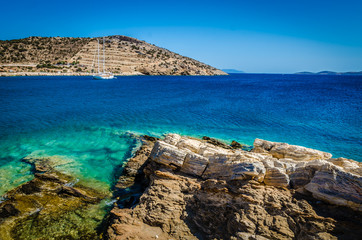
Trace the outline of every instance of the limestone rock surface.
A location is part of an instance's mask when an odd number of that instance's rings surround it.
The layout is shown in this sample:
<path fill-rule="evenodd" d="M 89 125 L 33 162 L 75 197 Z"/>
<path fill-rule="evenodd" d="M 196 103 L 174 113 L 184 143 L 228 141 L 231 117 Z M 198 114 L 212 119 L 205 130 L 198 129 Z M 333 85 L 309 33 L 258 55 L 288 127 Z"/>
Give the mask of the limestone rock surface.
<path fill-rule="evenodd" d="M 151 157 L 154 161 L 162 164 L 167 165 L 173 168 L 177 168 L 182 166 L 186 156 L 187 152 L 183 151 L 179 149 L 175 146 L 169 144 L 162 141 L 157 141 L 151 153 Z"/>
<path fill-rule="evenodd" d="M 294 145 L 290 145 L 286 143 L 272 142 L 260 139 L 255 139 L 254 144 L 253 152 L 262 153 L 270 153 L 274 157 L 279 159 L 282 158 L 289 158 L 295 160 L 302 161 L 306 161 L 320 159 L 328 159 L 333 156 L 329 153 L 324 152 L 304 147 Z"/>
<path fill-rule="evenodd" d="M 182 172 L 206 179 L 214 179 L 230 181 L 256 180 L 265 184 L 277 187 L 288 187 L 303 192 L 307 191 L 313 194 L 317 198 L 338 205 L 351 207 L 354 209 L 360 209 L 362 203 L 360 195 L 361 193 L 360 177 L 361 169 L 361 164 L 355 161 L 343 158 L 334 159 L 330 159 L 331 154 L 299 146 L 290 145 L 286 143 L 278 143 L 257 139 L 254 141 L 254 149 L 250 152 L 239 149 L 233 149 L 230 147 L 221 147 L 225 144 L 211 138 L 205 137 L 201 140 L 193 138 L 183 137 L 176 134 L 169 134 L 165 137 L 165 141 L 160 140 L 156 142 L 151 154 L 151 159 L 156 162 L 170 167 L 174 170 L 181 169 Z M 348 181 L 337 180 L 332 183 L 331 179 L 321 179 L 323 171 L 325 176 L 333 176 L 337 179 L 344 179 L 348 176 Z M 325 189 L 321 186 L 316 186 L 317 183 L 326 185 L 327 180 L 332 185 Z M 354 196 L 352 200 L 348 193 Z M 165 142 L 166 141 L 173 144 L 172 145 Z"/>
<path fill-rule="evenodd" d="M 312 193 L 315 198 L 323 200 L 332 204 L 346 206 L 356 210 L 362 211 L 362 177 L 357 175 L 346 172 L 338 168 L 329 169 L 324 166 L 321 170 L 316 172 L 311 180 L 305 187 L 306 190 Z"/>
<path fill-rule="evenodd" d="M 181 171 L 185 173 L 197 176 L 202 176 L 202 175 L 206 168 L 209 162 L 208 158 L 206 158 L 198 154 L 194 153 L 188 153 L 185 158 L 184 162 L 181 168 Z"/>
<path fill-rule="evenodd" d="M 264 182 L 265 184 L 279 187 L 288 187 L 289 185 L 289 177 L 282 168 L 271 167 L 266 169 L 266 173 L 264 178 Z"/>

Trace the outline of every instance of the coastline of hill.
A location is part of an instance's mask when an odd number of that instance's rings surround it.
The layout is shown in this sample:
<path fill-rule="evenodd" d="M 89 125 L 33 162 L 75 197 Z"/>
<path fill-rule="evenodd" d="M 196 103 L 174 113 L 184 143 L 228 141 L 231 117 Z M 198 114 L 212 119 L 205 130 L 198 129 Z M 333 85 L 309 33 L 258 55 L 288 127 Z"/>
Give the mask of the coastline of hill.
<path fill-rule="evenodd" d="M 81 38 L 59 37 L 30 37 L 22 39 L 0 41 L 0 76 L 23 76 L 44 75 L 48 76 L 67 75 L 90 75 L 97 70 L 97 40 L 100 40 L 100 48 L 103 48 L 102 38 Z M 188 57 L 183 56 L 168 50 L 131 37 L 116 35 L 104 38 L 106 70 L 112 72 L 117 75 L 226 75 L 228 74 L 211 66 Z M 102 68 L 102 62 L 99 67 Z"/>

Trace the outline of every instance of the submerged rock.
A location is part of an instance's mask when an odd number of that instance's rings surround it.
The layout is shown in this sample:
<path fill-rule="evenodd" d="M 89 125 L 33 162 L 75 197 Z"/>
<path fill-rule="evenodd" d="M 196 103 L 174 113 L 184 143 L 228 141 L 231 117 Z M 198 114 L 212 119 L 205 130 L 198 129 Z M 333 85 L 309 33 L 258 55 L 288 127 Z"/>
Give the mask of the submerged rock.
<path fill-rule="evenodd" d="M 59 172 L 54 169 L 58 159 L 57 157 L 49 157 L 37 158 L 29 157 L 22 160 L 32 164 L 34 171 L 34 179 L 6 193 L 4 196 L 5 201 L 0 204 L 0 235 L 2 240 L 21 239 L 98 239 L 98 234 L 95 228 L 102 220 L 102 214 L 96 211 L 101 211 L 97 205 L 107 194 L 80 184 L 72 177 L 63 173 Z"/>

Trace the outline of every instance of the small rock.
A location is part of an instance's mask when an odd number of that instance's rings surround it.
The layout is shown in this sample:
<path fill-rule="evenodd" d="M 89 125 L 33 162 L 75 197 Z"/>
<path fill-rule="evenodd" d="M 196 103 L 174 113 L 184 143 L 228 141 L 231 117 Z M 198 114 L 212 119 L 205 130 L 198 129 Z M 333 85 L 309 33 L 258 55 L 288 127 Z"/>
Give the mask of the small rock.
<path fill-rule="evenodd" d="M 232 147 L 216 139 L 205 136 L 202 139 L 208 143 L 209 143 L 215 146 L 220 147 L 227 149 L 231 149 Z"/>
<path fill-rule="evenodd" d="M 242 149 L 243 147 L 243 145 L 239 143 L 234 140 L 232 141 L 230 146 L 235 149 Z"/>
<path fill-rule="evenodd" d="M 17 216 L 19 214 L 19 210 L 15 208 L 16 207 L 12 204 L 6 204 L 0 208 L 0 218 L 4 218 L 2 219 L 12 216 Z"/>
<path fill-rule="evenodd" d="M 143 135 L 143 137 L 146 141 L 155 142 L 161 139 L 159 139 L 159 138 L 146 135 Z"/>

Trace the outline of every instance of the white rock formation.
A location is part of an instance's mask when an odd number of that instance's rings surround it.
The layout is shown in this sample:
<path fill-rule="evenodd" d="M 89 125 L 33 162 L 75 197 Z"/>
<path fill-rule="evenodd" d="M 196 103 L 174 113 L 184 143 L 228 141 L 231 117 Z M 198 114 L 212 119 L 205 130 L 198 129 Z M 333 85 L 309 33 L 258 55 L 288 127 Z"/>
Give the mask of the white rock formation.
<path fill-rule="evenodd" d="M 330 159 L 331 154 L 308 148 L 281 143 L 271 142 L 259 139 L 255 139 L 253 152 L 240 150 L 226 149 L 213 145 L 202 140 L 192 138 L 182 137 L 176 134 L 168 134 L 163 141 L 156 142 L 150 156 L 153 161 L 167 166 L 174 170 L 180 170 L 185 173 L 206 179 L 216 179 L 229 181 L 246 180 L 254 179 L 267 185 L 278 187 L 287 187 L 296 189 L 302 192 L 308 191 L 316 198 L 338 205 L 347 206 L 362 211 L 362 179 L 361 175 L 362 171 L 361 163 L 344 158 Z"/>

